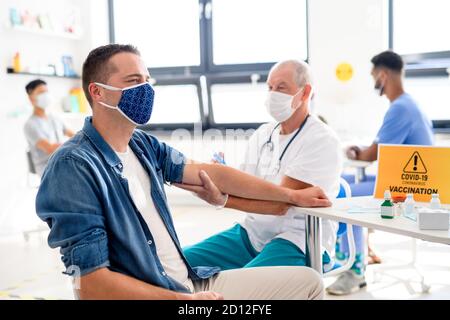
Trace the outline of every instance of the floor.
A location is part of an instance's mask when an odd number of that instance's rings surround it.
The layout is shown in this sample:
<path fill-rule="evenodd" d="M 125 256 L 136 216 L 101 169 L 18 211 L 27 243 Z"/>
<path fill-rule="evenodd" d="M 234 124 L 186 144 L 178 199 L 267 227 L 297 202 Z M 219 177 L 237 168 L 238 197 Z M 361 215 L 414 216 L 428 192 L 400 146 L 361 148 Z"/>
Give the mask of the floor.
<path fill-rule="evenodd" d="M 34 214 L 34 201 L 35 189 L 15 199 L 10 199 L 7 207 L 0 207 L 0 295 L 0 299 L 73 299 L 71 280 L 61 273 L 63 269 L 58 250 L 47 247 L 45 226 Z M 326 299 L 450 299 L 450 247 L 442 245 L 417 241 L 418 256 L 417 261 L 431 289 L 428 293 L 422 295 L 418 276 L 415 271 L 407 265 L 411 258 L 412 239 L 376 231 L 371 237 L 371 241 L 383 260 L 383 264 L 376 266 L 369 266 L 366 275 L 369 287 L 346 297 L 326 296 Z M 202 205 L 181 205 L 172 200 L 172 211 L 181 242 L 185 245 L 194 243 L 216 232 L 231 226 L 243 218 L 243 214 L 230 210 L 217 211 L 213 208 Z M 27 241 L 24 237 L 23 231 L 44 227 L 44 231 L 30 233 Z M 415 281 L 409 287 L 402 281 L 410 278 Z M 335 278 L 324 278 L 326 286 L 331 284 Z M 393 267 L 398 269 L 382 272 L 384 268 Z"/>

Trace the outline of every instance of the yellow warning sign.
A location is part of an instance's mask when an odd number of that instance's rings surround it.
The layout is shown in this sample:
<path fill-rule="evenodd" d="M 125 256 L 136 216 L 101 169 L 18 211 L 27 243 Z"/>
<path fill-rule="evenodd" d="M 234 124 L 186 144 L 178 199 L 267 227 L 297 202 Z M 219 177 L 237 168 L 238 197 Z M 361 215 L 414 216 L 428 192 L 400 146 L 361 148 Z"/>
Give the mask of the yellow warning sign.
<path fill-rule="evenodd" d="M 414 152 L 404 169 L 403 172 L 408 173 L 415 173 L 426 174 L 427 170 L 425 165 L 423 161 L 418 152 Z"/>
<path fill-rule="evenodd" d="M 428 202 L 431 198 L 431 194 L 438 193 L 442 203 L 450 204 L 450 148 L 442 147 L 420 146 L 394 145 L 379 145 L 378 150 L 378 171 L 374 196 L 376 198 L 383 198 L 384 190 L 389 190 L 393 196 L 404 195 L 410 193 L 414 194 L 415 201 Z"/>

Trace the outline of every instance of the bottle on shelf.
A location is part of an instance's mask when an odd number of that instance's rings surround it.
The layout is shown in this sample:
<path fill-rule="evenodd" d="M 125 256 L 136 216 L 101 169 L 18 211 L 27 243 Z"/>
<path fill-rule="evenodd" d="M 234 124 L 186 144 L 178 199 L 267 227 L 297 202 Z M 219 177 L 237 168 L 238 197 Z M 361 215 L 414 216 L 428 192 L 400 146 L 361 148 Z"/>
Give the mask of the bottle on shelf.
<path fill-rule="evenodd" d="M 432 197 L 430 203 L 430 208 L 433 209 L 440 209 L 441 207 L 441 203 L 439 198 L 439 194 L 432 194 Z"/>
<path fill-rule="evenodd" d="M 384 201 L 381 205 L 381 217 L 384 219 L 393 219 L 395 215 L 394 206 L 391 200 L 391 194 L 389 190 L 386 190 L 384 193 Z"/>
<path fill-rule="evenodd" d="M 22 71 L 21 62 L 20 52 L 16 52 L 13 59 L 13 71 L 16 73 L 18 73 Z"/>

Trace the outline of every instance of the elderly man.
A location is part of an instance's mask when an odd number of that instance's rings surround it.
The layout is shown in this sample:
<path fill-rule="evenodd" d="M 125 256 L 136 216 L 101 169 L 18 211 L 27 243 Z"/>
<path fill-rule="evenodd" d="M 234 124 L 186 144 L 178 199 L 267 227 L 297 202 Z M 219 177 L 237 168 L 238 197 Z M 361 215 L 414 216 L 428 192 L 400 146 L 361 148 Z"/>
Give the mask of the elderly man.
<path fill-rule="evenodd" d="M 51 247 L 60 247 L 63 261 L 68 273 L 80 276 L 80 287 L 77 292 L 81 299 L 320 299 L 323 294 L 322 281 L 315 270 L 299 267 L 279 267 L 221 271 L 215 266 L 192 267 L 183 254 L 173 223 L 164 189 L 165 183 L 181 183 L 189 185 L 202 185 L 201 175 L 208 175 L 221 191 L 239 199 L 247 198 L 270 203 L 286 203 L 305 206 L 329 206 L 330 204 L 322 190 L 316 187 L 300 190 L 274 184 L 225 166 L 188 161 L 184 155 L 135 127 L 147 123 L 151 118 L 155 93 L 149 82 L 150 76 L 137 48 L 127 45 L 112 44 L 94 49 L 87 58 L 83 67 L 83 87 L 94 115 L 87 118 L 83 129 L 59 149 L 51 159 L 44 173 L 36 202 L 37 214 L 50 225 L 49 243 Z"/>
<path fill-rule="evenodd" d="M 336 197 L 339 190 L 339 182 L 342 164 L 341 148 L 338 138 L 332 130 L 316 117 L 310 114 L 309 104 L 313 89 L 309 67 L 306 63 L 298 61 L 284 61 L 275 65 L 270 72 L 267 80 L 268 92 L 266 103 L 267 110 L 276 122 L 264 124 L 256 131 L 249 141 L 243 170 L 250 174 L 290 189 L 299 190 L 314 186 L 320 186 L 330 198 Z M 225 207 L 249 212 L 244 222 L 185 249 L 184 253 L 192 266 L 219 266 L 224 270 L 239 268 L 274 266 L 302 266 L 306 264 L 305 251 L 305 216 L 297 213 L 287 204 L 281 203 L 254 201 L 234 196 L 229 196 Z M 324 220 L 322 224 L 324 270 L 331 268 L 336 243 L 337 223 Z M 186 187 L 210 203 L 217 204 L 225 201 L 226 195 L 221 194 L 207 176 L 203 175 L 204 187 Z"/>

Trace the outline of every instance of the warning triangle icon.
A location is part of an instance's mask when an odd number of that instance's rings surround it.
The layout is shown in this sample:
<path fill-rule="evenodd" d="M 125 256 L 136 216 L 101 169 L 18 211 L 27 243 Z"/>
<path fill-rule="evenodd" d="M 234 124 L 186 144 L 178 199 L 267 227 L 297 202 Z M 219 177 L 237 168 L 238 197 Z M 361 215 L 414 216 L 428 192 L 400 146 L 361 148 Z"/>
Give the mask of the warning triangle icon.
<path fill-rule="evenodd" d="M 427 173 L 427 170 L 425 165 L 419 153 L 417 151 L 413 153 L 413 154 L 407 163 L 403 170 L 404 173 L 412 173 L 423 174 Z"/>

